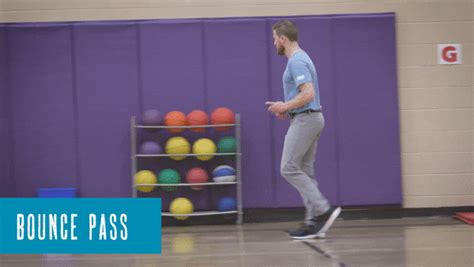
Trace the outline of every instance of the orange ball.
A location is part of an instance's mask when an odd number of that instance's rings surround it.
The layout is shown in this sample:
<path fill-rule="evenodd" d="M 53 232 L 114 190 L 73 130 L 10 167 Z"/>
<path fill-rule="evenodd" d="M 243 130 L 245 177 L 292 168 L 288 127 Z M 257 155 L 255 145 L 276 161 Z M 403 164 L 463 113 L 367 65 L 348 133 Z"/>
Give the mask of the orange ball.
<path fill-rule="evenodd" d="M 206 125 L 209 123 L 209 119 L 207 113 L 201 110 L 194 110 L 188 114 L 187 117 L 188 125 L 191 126 Z M 204 132 L 205 130 L 205 128 L 190 128 L 191 131 L 198 132 Z"/>
<path fill-rule="evenodd" d="M 219 107 L 212 112 L 211 117 L 211 123 L 214 124 L 234 124 L 235 122 L 235 115 L 233 111 L 228 108 L 224 107 Z M 217 132 L 218 131 L 226 131 L 230 129 L 230 127 L 225 126 L 223 127 L 216 127 Z"/>
<path fill-rule="evenodd" d="M 167 126 L 186 126 L 187 124 L 186 116 L 183 112 L 177 111 L 171 111 L 166 114 L 164 120 L 164 124 Z M 184 128 L 168 128 L 168 131 L 172 133 L 180 133 L 184 131 Z"/>

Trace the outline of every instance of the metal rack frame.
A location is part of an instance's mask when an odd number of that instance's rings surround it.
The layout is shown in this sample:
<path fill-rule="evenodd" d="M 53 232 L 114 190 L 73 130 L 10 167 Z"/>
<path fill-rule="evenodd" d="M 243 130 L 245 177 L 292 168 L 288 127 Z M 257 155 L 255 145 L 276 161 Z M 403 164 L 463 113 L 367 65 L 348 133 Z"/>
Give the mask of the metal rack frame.
<path fill-rule="evenodd" d="M 195 212 L 191 214 L 183 214 L 175 215 L 168 212 L 162 212 L 162 216 L 203 216 L 214 215 L 237 214 L 236 224 L 242 224 L 243 220 L 242 192 L 241 179 L 241 142 L 240 115 L 236 114 L 236 124 L 223 124 L 191 126 L 156 126 L 136 125 L 136 116 L 132 116 L 130 123 L 131 152 L 132 196 L 134 198 L 138 197 L 136 186 L 153 186 L 158 187 L 169 186 L 197 186 L 204 185 L 208 186 L 231 185 L 236 185 L 237 197 L 237 210 L 233 211 L 220 212 L 218 211 L 205 211 Z M 236 160 L 236 182 L 220 182 L 198 183 L 184 183 L 168 185 L 170 184 L 135 184 L 135 180 L 134 177 L 137 171 L 137 162 L 139 158 L 154 157 L 188 156 L 235 156 Z M 212 127 L 234 127 L 235 133 L 235 137 L 237 142 L 236 147 L 236 153 L 223 153 L 201 154 L 137 154 L 137 150 L 136 129 L 156 129 L 179 128 L 189 129 L 190 128 L 209 128 Z"/>

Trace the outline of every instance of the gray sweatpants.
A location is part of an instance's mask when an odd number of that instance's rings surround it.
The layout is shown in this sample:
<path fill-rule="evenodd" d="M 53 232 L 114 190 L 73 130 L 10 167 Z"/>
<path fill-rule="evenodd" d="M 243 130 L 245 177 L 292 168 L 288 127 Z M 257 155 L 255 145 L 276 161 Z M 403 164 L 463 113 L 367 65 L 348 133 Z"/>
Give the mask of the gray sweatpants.
<path fill-rule="evenodd" d="M 310 223 L 310 219 L 326 212 L 331 207 L 326 197 L 324 197 L 318 188 L 317 182 L 314 177 L 314 164 L 318 142 L 320 136 L 324 127 L 324 118 L 321 112 L 315 113 L 305 113 L 296 115 L 291 121 L 289 128 L 285 137 L 281 163 L 281 175 L 294 187 L 298 190 L 303 200 L 306 209 L 305 222 Z"/>

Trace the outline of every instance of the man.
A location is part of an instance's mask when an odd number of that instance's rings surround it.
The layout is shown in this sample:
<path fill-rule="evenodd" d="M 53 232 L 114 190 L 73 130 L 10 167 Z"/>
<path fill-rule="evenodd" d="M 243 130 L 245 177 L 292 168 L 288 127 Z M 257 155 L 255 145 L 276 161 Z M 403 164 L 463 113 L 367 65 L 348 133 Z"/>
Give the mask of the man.
<path fill-rule="evenodd" d="M 315 67 L 309 56 L 298 46 L 298 32 L 296 26 L 288 20 L 277 22 L 272 28 L 273 32 L 274 46 L 276 47 L 278 54 L 288 58 L 288 62 L 283 75 L 283 85 L 285 102 L 267 102 L 268 110 L 281 119 L 289 117 L 291 121 L 285 138 L 281 162 L 281 175 L 301 194 L 306 210 L 304 226 L 296 230 L 290 231 L 290 237 L 297 239 L 302 239 L 318 237 L 324 237 L 326 232 L 331 226 L 341 212 L 341 207 L 332 207 L 319 190 L 314 175 L 314 162 L 318 141 L 324 127 L 324 119 L 321 109 L 319 94 L 319 89 Z"/>

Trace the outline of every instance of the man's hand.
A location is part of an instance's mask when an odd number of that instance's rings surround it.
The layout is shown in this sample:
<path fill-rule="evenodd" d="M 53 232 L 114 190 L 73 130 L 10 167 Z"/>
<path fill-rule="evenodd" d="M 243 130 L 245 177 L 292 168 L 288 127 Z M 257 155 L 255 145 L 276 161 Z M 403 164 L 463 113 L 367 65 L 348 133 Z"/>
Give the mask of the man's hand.
<path fill-rule="evenodd" d="M 278 119 L 283 120 L 288 119 L 288 117 L 287 113 L 276 113 L 275 115 Z"/>
<path fill-rule="evenodd" d="M 270 102 L 266 102 L 266 105 L 269 105 L 268 110 L 269 111 L 275 114 L 279 114 L 286 113 L 288 110 L 286 103 L 282 102 L 283 101 L 272 102 L 268 101 Z"/>
<path fill-rule="evenodd" d="M 276 102 L 269 101 L 265 103 L 268 107 L 268 111 L 273 113 L 277 118 L 283 120 L 288 118 L 287 111 L 286 113 L 287 108 L 285 103 L 280 101 Z"/>

